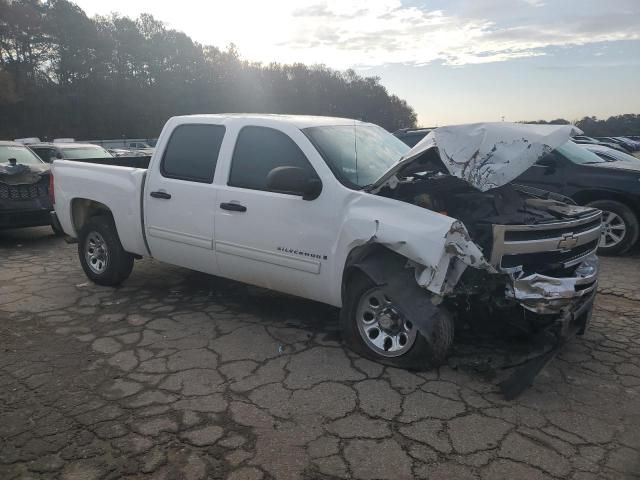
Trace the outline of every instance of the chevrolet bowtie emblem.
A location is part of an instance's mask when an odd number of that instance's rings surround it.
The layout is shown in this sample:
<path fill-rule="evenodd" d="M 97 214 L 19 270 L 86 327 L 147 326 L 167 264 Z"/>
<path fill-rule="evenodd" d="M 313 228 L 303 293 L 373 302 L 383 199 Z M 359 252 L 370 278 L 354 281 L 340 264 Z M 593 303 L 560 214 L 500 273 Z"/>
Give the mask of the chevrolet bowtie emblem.
<path fill-rule="evenodd" d="M 562 251 L 566 251 L 570 250 L 576 246 L 578 242 L 578 237 L 571 233 L 563 234 L 562 239 L 558 243 L 558 248 Z"/>

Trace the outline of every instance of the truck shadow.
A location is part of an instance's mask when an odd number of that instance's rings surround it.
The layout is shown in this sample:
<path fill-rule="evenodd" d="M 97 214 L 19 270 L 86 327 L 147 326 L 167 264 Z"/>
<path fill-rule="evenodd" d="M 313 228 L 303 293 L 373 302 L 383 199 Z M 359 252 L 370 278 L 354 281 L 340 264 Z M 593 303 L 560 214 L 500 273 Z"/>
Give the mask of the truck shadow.
<path fill-rule="evenodd" d="M 0 229 L 0 249 L 18 248 L 27 247 L 50 247 L 52 242 L 59 243 L 63 243 L 62 238 L 56 236 L 50 227 L 35 227 L 15 229 Z"/>
<path fill-rule="evenodd" d="M 295 328 L 305 331 L 310 339 L 317 338 L 323 342 L 342 342 L 339 326 L 339 309 L 324 304 L 221 278 L 192 271 L 187 271 L 183 286 L 191 290 L 206 295 L 215 302 L 225 304 L 239 314 L 247 314 L 258 317 L 266 323 L 279 327 Z M 471 331 L 457 331 L 453 350 L 447 362 L 449 367 L 463 371 L 486 382 L 496 383 L 502 380 L 513 371 L 515 367 L 541 355 L 548 349 L 548 345 L 532 338 L 503 334 L 496 332 L 479 334 Z"/>

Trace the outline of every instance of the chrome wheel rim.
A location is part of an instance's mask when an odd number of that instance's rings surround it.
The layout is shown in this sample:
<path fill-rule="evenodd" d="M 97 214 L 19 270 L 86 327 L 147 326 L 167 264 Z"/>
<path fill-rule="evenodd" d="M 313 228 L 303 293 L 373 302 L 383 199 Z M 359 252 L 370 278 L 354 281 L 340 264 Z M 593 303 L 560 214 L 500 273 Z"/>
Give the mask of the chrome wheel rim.
<path fill-rule="evenodd" d="M 613 212 L 607 211 L 603 211 L 603 225 L 599 245 L 600 247 L 609 248 L 614 247 L 621 243 L 626 236 L 627 228 L 626 224 L 621 216 Z"/>
<path fill-rule="evenodd" d="M 92 272 L 98 274 L 102 274 L 107 268 L 109 261 L 109 255 L 106 243 L 104 239 L 100 233 L 93 231 L 92 230 L 87 237 L 85 245 L 85 256 L 86 262 Z"/>
<path fill-rule="evenodd" d="M 383 357 L 398 357 L 408 352 L 414 344 L 417 336 L 417 330 L 411 321 L 405 318 L 381 288 L 376 287 L 364 293 L 360 299 L 356 311 L 356 320 L 359 332 L 367 347 Z"/>

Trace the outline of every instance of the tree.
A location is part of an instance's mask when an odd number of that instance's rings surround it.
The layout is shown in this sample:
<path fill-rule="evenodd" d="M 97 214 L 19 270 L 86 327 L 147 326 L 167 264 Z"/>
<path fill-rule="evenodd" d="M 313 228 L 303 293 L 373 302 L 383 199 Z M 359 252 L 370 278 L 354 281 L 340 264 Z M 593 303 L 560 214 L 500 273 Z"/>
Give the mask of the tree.
<path fill-rule="evenodd" d="M 0 0 L 0 138 L 23 136 L 91 138 L 156 136 L 169 116 L 180 114 L 228 112 L 236 111 L 330 115 L 352 117 L 377 123 L 390 130 L 416 125 L 416 113 L 405 101 L 389 93 L 376 77 L 362 77 L 352 70 L 341 72 L 319 65 L 269 63 L 265 65 L 244 61 L 233 43 L 223 50 L 213 46 L 200 45 L 183 33 L 170 29 L 147 13 L 134 20 L 120 15 L 90 18 L 76 5 L 68 0 Z"/>

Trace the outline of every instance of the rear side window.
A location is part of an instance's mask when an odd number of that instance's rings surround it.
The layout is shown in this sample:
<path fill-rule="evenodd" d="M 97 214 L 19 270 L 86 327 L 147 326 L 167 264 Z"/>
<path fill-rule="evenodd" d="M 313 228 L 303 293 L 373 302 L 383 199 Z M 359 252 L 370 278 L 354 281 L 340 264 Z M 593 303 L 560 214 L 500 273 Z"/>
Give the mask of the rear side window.
<path fill-rule="evenodd" d="M 220 125 L 204 125 L 195 124 L 177 126 L 172 133 L 162 159 L 161 166 L 161 174 L 165 177 L 204 183 L 212 183 L 218 157 L 225 131 L 225 127 Z"/>
<path fill-rule="evenodd" d="M 275 168 L 284 166 L 299 167 L 309 171 L 310 175 L 315 176 L 315 172 L 304 154 L 292 139 L 282 132 L 271 128 L 249 126 L 242 129 L 239 134 L 233 155 L 228 185 L 236 187 L 258 190 L 268 190 L 266 183 L 269 172 Z"/>

